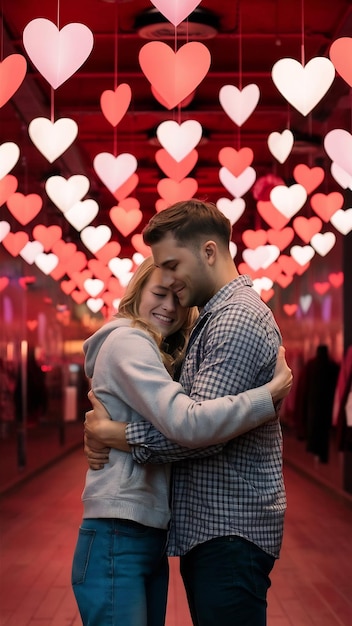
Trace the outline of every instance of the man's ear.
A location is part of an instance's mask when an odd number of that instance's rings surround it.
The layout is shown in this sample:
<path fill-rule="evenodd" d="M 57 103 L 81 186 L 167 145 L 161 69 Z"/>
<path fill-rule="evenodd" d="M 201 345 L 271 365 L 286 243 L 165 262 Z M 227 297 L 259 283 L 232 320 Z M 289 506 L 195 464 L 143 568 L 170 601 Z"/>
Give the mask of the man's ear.
<path fill-rule="evenodd" d="M 209 241 L 204 242 L 202 246 L 203 253 L 207 262 L 211 265 L 213 264 L 216 258 L 217 250 L 217 246 L 216 242 L 212 240 L 207 240 Z"/>

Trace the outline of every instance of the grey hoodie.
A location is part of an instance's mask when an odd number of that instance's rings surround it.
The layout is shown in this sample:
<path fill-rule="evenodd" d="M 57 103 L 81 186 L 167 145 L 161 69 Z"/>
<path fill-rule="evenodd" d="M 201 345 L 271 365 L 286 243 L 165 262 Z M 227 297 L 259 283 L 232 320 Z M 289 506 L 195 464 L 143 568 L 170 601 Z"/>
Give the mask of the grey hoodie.
<path fill-rule="evenodd" d="M 86 375 L 92 380 L 92 388 L 96 396 L 104 405 L 113 420 L 131 422 L 145 419 L 151 422 L 171 440 L 189 448 L 205 446 L 229 439 L 259 425 L 276 414 L 270 394 L 265 386 L 239 394 L 197 403 L 188 397 L 179 383 L 173 381 L 165 369 L 156 343 L 148 333 L 132 326 L 129 319 L 116 318 L 103 326 L 84 343 Z M 107 463 L 102 470 L 88 470 L 82 498 L 85 518 L 124 518 L 157 528 L 167 528 L 170 517 L 169 498 L 170 465 L 141 465 L 134 462 L 131 454 L 112 449 Z"/>

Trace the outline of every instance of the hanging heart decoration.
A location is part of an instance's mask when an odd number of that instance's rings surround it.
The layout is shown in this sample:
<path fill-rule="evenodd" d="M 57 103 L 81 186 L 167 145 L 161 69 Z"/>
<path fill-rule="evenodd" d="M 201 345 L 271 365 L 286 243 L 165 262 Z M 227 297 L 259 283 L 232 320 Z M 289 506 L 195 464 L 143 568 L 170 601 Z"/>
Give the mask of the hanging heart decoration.
<path fill-rule="evenodd" d="M 324 295 L 329 291 L 330 287 L 330 286 L 329 282 L 315 282 L 313 285 L 314 290 L 320 295 Z"/>
<path fill-rule="evenodd" d="M 244 261 L 255 271 L 261 268 L 266 269 L 278 258 L 280 254 L 280 250 L 276 246 L 270 245 L 262 245 L 253 250 L 251 249 L 245 249 L 242 254 Z"/>
<path fill-rule="evenodd" d="M 95 172 L 112 194 L 114 194 L 132 175 L 136 171 L 138 163 L 134 155 L 127 153 L 120 154 L 116 157 L 109 153 L 105 152 L 99 154 L 94 158 L 93 165 Z"/>
<path fill-rule="evenodd" d="M 157 186 L 157 190 L 160 196 L 170 205 L 183 200 L 188 200 L 196 196 L 198 188 L 198 184 L 196 180 L 192 178 L 186 178 L 179 182 L 166 178 L 159 180 Z"/>
<path fill-rule="evenodd" d="M 190 42 L 183 45 L 175 53 L 169 45 L 159 41 L 153 41 L 144 45 L 141 49 L 139 55 L 139 61 L 141 69 L 148 80 L 155 89 L 168 104 L 168 108 L 174 108 L 192 92 L 193 92 L 203 79 L 209 70 L 211 59 L 209 50 L 204 44 L 197 42 Z M 155 63 L 155 59 L 158 59 L 158 63 Z"/>
<path fill-rule="evenodd" d="M 8 277 L 2 276 L 0 278 L 0 292 L 2 291 L 9 285 L 10 281 Z"/>
<path fill-rule="evenodd" d="M 10 224 L 6 221 L 0 221 L 0 242 L 5 238 L 10 231 Z"/>
<path fill-rule="evenodd" d="M 85 246 L 94 254 L 104 246 L 110 240 L 112 233 L 110 228 L 106 225 L 102 224 L 96 227 L 90 226 L 83 229 L 80 234 L 80 237 Z"/>
<path fill-rule="evenodd" d="M 334 246 L 336 242 L 336 237 L 334 233 L 330 232 L 323 233 L 318 233 L 314 235 L 311 240 L 311 245 L 320 256 L 326 256 Z"/>
<path fill-rule="evenodd" d="M 43 253 L 44 249 L 43 245 L 38 241 L 29 241 L 20 252 L 19 254 L 28 264 L 32 265 L 39 254 Z"/>
<path fill-rule="evenodd" d="M 121 250 L 121 246 L 118 242 L 114 241 L 110 241 L 110 242 L 106 244 L 101 248 L 95 252 L 95 256 L 104 264 L 108 264 L 111 258 L 115 257 L 119 255 Z"/>
<path fill-rule="evenodd" d="M 12 54 L 4 58 L 0 63 L 0 107 L 7 103 L 18 89 L 22 83 L 25 77 L 27 69 L 27 62 L 24 56 L 17 54 Z"/>
<path fill-rule="evenodd" d="M 20 150 L 17 144 L 13 142 L 4 142 L 0 147 L 0 179 L 4 178 L 7 174 L 11 171 L 18 161 L 20 154 Z M 0 90 L 1 88 L 1 82 L 0 84 Z"/>
<path fill-rule="evenodd" d="M 290 253 L 293 258 L 299 265 L 303 266 L 307 264 L 314 256 L 315 252 L 313 248 L 309 245 L 301 246 L 296 245 L 291 248 Z"/>
<path fill-rule="evenodd" d="M 15 192 L 18 186 L 18 181 L 16 177 L 12 175 L 7 175 L 3 177 L 5 178 L 0 179 L 0 206 L 7 202 L 8 198 Z"/>
<path fill-rule="evenodd" d="M 283 185 L 279 185 L 273 188 L 270 193 L 270 199 L 275 208 L 286 217 L 290 218 L 298 212 L 303 206 L 307 198 L 307 193 L 304 187 L 299 184 L 294 184 L 289 187 Z"/>
<path fill-rule="evenodd" d="M 73 175 L 67 179 L 61 176 L 52 176 L 48 178 L 45 185 L 46 193 L 55 205 L 64 213 L 69 209 L 77 202 L 83 199 L 90 187 L 90 181 L 85 175 Z"/>
<path fill-rule="evenodd" d="M 125 115 L 131 102 L 132 92 L 130 86 L 125 83 L 121 83 L 114 91 L 110 90 L 107 90 L 102 93 L 100 100 L 101 111 L 109 123 L 114 127 L 116 127 Z"/>
<path fill-rule="evenodd" d="M 310 203 L 314 211 L 323 221 L 328 222 L 334 214 L 342 207 L 344 202 L 344 198 L 342 194 L 338 192 L 332 192 L 328 194 L 317 193 L 312 196 L 310 200 Z"/>
<path fill-rule="evenodd" d="M 293 227 L 295 231 L 304 243 L 309 243 L 314 235 L 320 232 L 322 225 L 322 221 L 319 217 L 315 217 L 307 218 L 303 216 L 299 216 L 293 220 Z"/>
<path fill-rule="evenodd" d="M 33 229 L 33 235 L 34 239 L 40 242 L 43 245 L 45 253 L 51 250 L 55 243 L 61 239 L 62 235 L 62 230 L 60 226 L 56 225 L 47 226 L 40 224 Z"/>
<path fill-rule="evenodd" d="M 233 226 L 241 217 L 245 210 L 246 204 L 243 198 L 235 198 L 231 200 L 227 198 L 220 198 L 216 204 L 217 208 L 229 219 Z"/>
<path fill-rule="evenodd" d="M 126 197 L 131 194 L 138 184 L 139 180 L 138 174 L 134 173 L 119 187 L 112 194 L 118 202 L 124 201 L 130 199 Z"/>
<path fill-rule="evenodd" d="M 92 199 L 85 199 L 87 200 L 76 202 L 64 215 L 68 222 L 78 231 L 80 231 L 84 228 L 90 224 L 97 215 L 99 211 L 99 207 L 96 201 Z"/>
<path fill-rule="evenodd" d="M 47 253 L 39 253 L 35 259 L 35 263 L 37 266 L 44 274 L 49 275 L 55 268 L 58 265 L 59 261 L 58 257 L 52 253 L 45 254 Z"/>
<path fill-rule="evenodd" d="M 292 150 L 294 142 L 294 138 L 293 134 L 290 130 L 286 129 L 281 133 L 277 132 L 273 132 L 269 135 L 268 140 L 268 146 L 271 153 L 279 162 L 283 164 L 286 161 Z"/>
<path fill-rule="evenodd" d="M 326 134 L 324 141 L 324 148 L 330 159 L 342 168 L 347 173 L 352 176 L 352 135 L 347 131 L 343 129 L 334 129 Z"/>
<path fill-rule="evenodd" d="M 188 175 L 191 170 L 195 167 L 198 159 L 198 152 L 194 149 L 185 156 L 182 160 L 178 162 L 170 155 L 168 151 L 162 148 L 156 152 L 155 157 L 157 164 L 167 177 L 179 182 Z"/>
<path fill-rule="evenodd" d="M 6 250 L 14 257 L 18 256 L 20 252 L 29 241 L 29 237 L 27 233 L 22 231 L 19 231 L 15 233 L 10 232 L 3 238 L 2 243 Z"/>
<path fill-rule="evenodd" d="M 219 92 L 219 100 L 222 107 L 225 112 L 232 121 L 239 126 L 242 126 L 254 111 L 258 103 L 260 96 L 260 92 L 259 87 L 255 84 L 250 84 L 241 89 L 231 85 L 222 86 Z"/>
<path fill-rule="evenodd" d="M 233 197 L 237 198 L 241 197 L 247 193 L 254 183 L 256 178 L 256 173 L 253 167 L 247 167 L 238 177 L 234 176 L 227 168 L 221 167 L 219 171 L 219 178 L 224 187 L 231 193 Z"/>
<path fill-rule="evenodd" d="M 88 298 L 86 302 L 87 307 L 94 313 L 97 313 L 103 308 L 104 304 L 104 300 L 101 298 L 96 298 L 98 299 L 92 298 Z"/>
<path fill-rule="evenodd" d="M 94 42 L 93 35 L 89 28 L 79 23 L 71 23 L 59 30 L 55 24 L 49 20 L 42 18 L 37 18 L 28 23 L 23 32 L 23 41 L 24 47 L 29 57 L 42 76 L 49 82 L 54 90 L 74 74 L 90 55 Z"/>
<path fill-rule="evenodd" d="M 269 229 L 267 232 L 267 237 L 268 243 L 275 245 L 280 249 L 280 251 L 284 250 L 292 241 L 294 237 L 294 230 L 290 227 L 286 227 L 281 230 Z"/>
<path fill-rule="evenodd" d="M 350 174 L 341 168 L 336 162 L 332 162 L 330 169 L 332 176 L 339 185 L 344 189 L 348 188 L 352 190 L 352 174 Z"/>
<path fill-rule="evenodd" d="M 246 247 L 249 248 L 254 249 L 267 243 L 267 231 L 261 229 L 257 230 L 253 230 L 249 229 L 242 233 L 242 239 Z"/>
<path fill-rule="evenodd" d="M 313 299 L 311 294 L 304 294 L 306 295 L 302 295 L 299 299 L 300 306 L 303 313 L 307 313 L 312 303 L 312 301 Z"/>
<path fill-rule="evenodd" d="M 131 237 L 131 242 L 135 250 L 141 254 L 145 258 L 150 257 L 151 255 L 151 250 L 150 246 L 146 245 L 143 240 L 143 236 L 140 234 L 136 234 Z"/>
<path fill-rule="evenodd" d="M 218 156 L 219 161 L 222 166 L 227 168 L 233 175 L 238 177 L 245 169 L 251 165 L 253 160 L 254 156 L 252 149 L 245 147 L 238 150 L 234 148 L 230 147 L 225 147 L 220 150 Z"/>
<path fill-rule="evenodd" d="M 15 219 L 23 225 L 27 224 L 35 218 L 39 213 L 42 207 L 42 198 L 37 194 L 29 194 L 26 196 L 21 193 L 17 192 L 8 197 L 7 204 L 9 210 Z"/>
<path fill-rule="evenodd" d="M 301 185 L 305 188 L 308 195 L 318 187 L 324 179 L 325 175 L 324 169 L 320 167 L 314 167 L 310 168 L 305 164 L 301 163 L 296 166 L 293 171 L 293 175 L 297 183 Z"/>
<path fill-rule="evenodd" d="M 200 4 L 200 0 L 151 0 L 152 3 L 163 16 L 176 27 L 189 16 L 192 11 Z"/>
<path fill-rule="evenodd" d="M 96 297 L 100 295 L 105 288 L 105 283 L 101 280 L 96 278 L 96 279 L 89 278 L 84 281 L 84 288 L 89 295 L 95 298 Z"/>
<path fill-rule="evenodd" d="M 340 209 L 333 214 L 330 219 L 331 224 L 341 233 L 345 235 L 352 231 L 352 208 L 345 210 Z"/>
<path fill-rule="evenodd" d="M 328 59 L 324 57 L 314 57 L 304 66 L 296 60 L 291 58 L 285 58 L 281 59 L 275 63 L 272 69 L 272 79 L 278 90 L 288 102 L 304 116 L 308 115 L 324 96 L 333 82 L 335 75 L 335 69 L 333 63 Z"/>
<path fill-rule="evenodd" d="M 289 316 L 292 316 L 297 312 L 298 308 L 297 304 L 284 304 L 283 307 L 284 312 Z"/>
<path fill-rule="evenodd" d="M 74 120 L 67 118 L 58 119 L 55 123 L 46 118 L 40 117 L 31 121 L 28 127 L 28 133 L 33 143 L 45 158 L 51 163 L 64 153 L 69 148 L 76 138 L 78 133 L 78 125 Z"/>
<path fill-rule="evenodd" d="M 344 274 L 342 271 L 340 272 L 328 274 L 330 275 L 328 277 L 329 281 L 334 288 L 338 288 L 343 284 L 344 280 Z"/>
<path fill-rule="evenodd" d="M 267 224 L 273 228 L 280 229 L 286 226 L 290 219 L 284 215 L 276 209 L 272 202 L 268 201 L 259 200 L 257 203 L 257 210 L 261 217 L 265 220 Z"/>
<path fill-rule="evenodd" d="M 144 214 L 138 209 L 127 210 L 122 206 L 115 206 L 110 209 L 109 214 L 111 220 L 114 225 L 119 232 L 125 237 L 129 235 L 135 230 L 142 220 Z"/>
<path fill-rule="evenodd" d="M 96 277 L 98 277 L 105 282 L 111 277 L 111 272 L 109 268 L 99 260 L 97 259 L 90 259 L 88 262 L 88 266 L 89 270 L 91 270 Z"/>
<path fill-rule="evenodd" d="M 350 87 L 352 87 L 352 68 L 351 64 L 352 50 L 352 37 L 342 37 L 335 40 L 332 44 L 329 51 L 329 56 L 336 70 L 345 81 L 347 82 Z"/>
<path fill-rule="evenodd" d="M 158 140 L 164 149 L 170 154 L 172 158 L 178 162 L 180 162 L 187 157 L 191 151 L 195 148 L 200 141 L 202 136 L 202 126 L 198 121 L 192 120 L 187 120 L 180 124 L 175 121 L 171 120 L 160 123 L 156 132 Z"/>

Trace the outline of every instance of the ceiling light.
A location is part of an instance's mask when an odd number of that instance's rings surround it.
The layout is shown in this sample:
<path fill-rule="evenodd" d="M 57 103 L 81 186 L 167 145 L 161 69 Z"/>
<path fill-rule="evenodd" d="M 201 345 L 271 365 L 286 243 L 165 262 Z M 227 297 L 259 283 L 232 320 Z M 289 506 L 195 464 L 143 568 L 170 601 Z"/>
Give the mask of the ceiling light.
<path fill-rule="evenodd" d="M 155 9 L 150 9 L 137 15 L 135 23 L 135 27 L 140 37 L 152 40 L 174 39 L 176 33 L 178 38 L 186 38 L 199 40 L 212 38 L 217 35 L 219 25 L 217 16 L 213 13 L 204 9 L 198 8 L 191 13 L 186 20 L 179 25 L 176 30 L 175 26 L 171 23 L 160 13 Z"/>

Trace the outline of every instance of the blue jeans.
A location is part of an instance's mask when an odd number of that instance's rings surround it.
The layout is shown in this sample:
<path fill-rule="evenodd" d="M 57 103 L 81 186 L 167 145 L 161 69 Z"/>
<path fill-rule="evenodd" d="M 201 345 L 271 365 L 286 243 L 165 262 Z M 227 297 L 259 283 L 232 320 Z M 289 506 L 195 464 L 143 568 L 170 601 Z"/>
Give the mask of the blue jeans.
<path fill-rule="evenodd" d="M 266 626 L 267 591 L 271 584 L 269 576 L 275 561 L 273 557 L 263 551 L 254 544 L 240 537 L 234 536 L 216 538 L 199 545 L 180 558 L 181 573 L 186 591 L 191 614 L 194 626 Z"/>
<path fill-rule="evenodd" d="M 117 519 L 84 519 L 80 528 L 72 565 L 72 586 L 84 626 L 163 626 L 165 621 L 168 581 L 168 563 L 166 553 L 167 531 L 144 526 L 135 522 Z"/>

